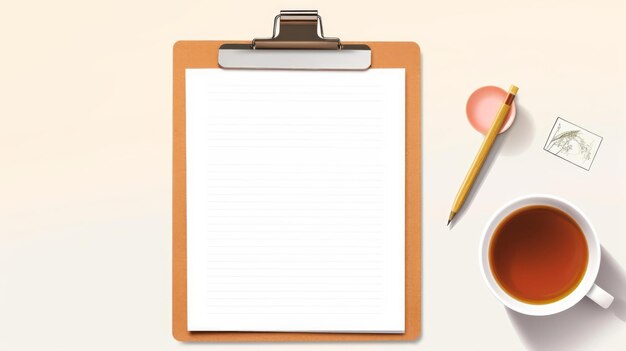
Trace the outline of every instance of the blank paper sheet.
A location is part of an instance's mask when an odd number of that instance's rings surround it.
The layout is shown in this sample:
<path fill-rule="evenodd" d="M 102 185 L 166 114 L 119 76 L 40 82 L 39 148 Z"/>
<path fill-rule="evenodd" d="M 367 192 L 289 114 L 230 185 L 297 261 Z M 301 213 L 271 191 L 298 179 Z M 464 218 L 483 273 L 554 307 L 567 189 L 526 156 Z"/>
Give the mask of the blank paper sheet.
<path fill-rule="evenodd" d="M 405 69 L 372 69 L 365 71 L 291 71 L 186 69 L 187 271 L 188 331 L 246 331 L 404 333 L 405 133 Z"/>

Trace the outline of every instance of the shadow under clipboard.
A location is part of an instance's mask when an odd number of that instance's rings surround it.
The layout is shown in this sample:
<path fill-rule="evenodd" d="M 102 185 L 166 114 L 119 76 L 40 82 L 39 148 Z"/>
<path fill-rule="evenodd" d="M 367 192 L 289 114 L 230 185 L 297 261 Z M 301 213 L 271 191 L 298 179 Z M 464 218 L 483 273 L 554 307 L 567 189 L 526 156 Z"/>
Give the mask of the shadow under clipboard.
<path fill-rule="evenodd" d="M 601 336 L 616 332 L 622 333 L 626 332 L 626 272 L 603 246 L 600 270 L 596 281 L 598 285 L 614 296 L 615 300 L 607 310 L 603 309 L 588 298 L 584 298 L 577 304 L 568 310 L 554 315 L 537 317 L 521 314 L 505 307 L 507 314 L 524 345 L 530 350 L 592 350 L 599 349 L 591 343 L 598 340 Z"/>

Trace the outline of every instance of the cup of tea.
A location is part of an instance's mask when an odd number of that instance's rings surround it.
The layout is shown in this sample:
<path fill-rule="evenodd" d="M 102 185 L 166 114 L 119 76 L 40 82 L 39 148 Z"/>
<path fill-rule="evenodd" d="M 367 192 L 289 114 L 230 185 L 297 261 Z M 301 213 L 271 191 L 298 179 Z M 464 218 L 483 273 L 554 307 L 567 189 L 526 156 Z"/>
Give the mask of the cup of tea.
<path fill-rule="evenodd" d="M 591 223 L 583 213 L 573 205 L 557 197 L 545 195 L 533 195 L 517 199 L 502 207 L 489 221 L 483 234 L 480 246 L 480 264 L 483 276 L 492 293 L 507 307 L 520 313 L 537 316 L 544 316 L 561 312 L 573 306 L 586 296 L 604 308 L 608 308 L 613 301 L 613 296 L 595 284 L 601 262 L 601 247 L 595 231 Z"/>

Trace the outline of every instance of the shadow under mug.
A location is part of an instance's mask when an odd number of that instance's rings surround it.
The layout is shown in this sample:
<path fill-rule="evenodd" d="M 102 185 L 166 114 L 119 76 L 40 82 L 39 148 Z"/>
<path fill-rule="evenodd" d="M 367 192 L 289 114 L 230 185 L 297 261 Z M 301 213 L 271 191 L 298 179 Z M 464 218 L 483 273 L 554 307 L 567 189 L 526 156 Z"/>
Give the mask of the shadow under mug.
<path fill-rule="evenodd" d="M 480 244 L 480 264 L 483 277 L 493 294 L 507 307 L 522 314 L 538 316 L 552 315 L 563 311 L 573 306 L 586 296 L 604 308 L 608 308 L 615 298 L 594 283 L 599 271 L 601 256 L 601 247 L 595 231 L 590 222 L 579 209 L 562 199 L 548 195 L 531 195 L 516 199 L 507 204 L 495 213 L 488 223 L 482 237 Z M 489 261 L 489 250 L 490 242 L 499 223 L 511 213 L 521 208 L 535 205 L 545 205 L 557 208 L 565 212 L 576 221 L 586 238 L 588 250 L 588 260 L 585 273 L 581 281 L 573 291 L 559 300 L 545 304 L 528 304 L 513 297 L 500 287 L 494 276 Z"/>

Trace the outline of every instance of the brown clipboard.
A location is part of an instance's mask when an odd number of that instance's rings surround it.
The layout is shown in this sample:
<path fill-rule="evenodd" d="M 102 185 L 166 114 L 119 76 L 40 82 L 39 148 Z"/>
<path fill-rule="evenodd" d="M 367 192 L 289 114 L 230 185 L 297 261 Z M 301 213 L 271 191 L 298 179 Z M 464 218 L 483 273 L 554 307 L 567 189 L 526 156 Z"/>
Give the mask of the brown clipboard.
<path fill-rule="evenodd" d="M 172 253 L 172 329 L 174 338 L 180 341 L 229 342 L 310 342 L 363 341 L 406 341 L 418 339 L 421 329 L 421 148 L 420 50 L 418 44 L 411 42 L 367 42 L 371 50 L 371 68 L 404 68 L 406 73 L 405 102 L 406 121 L 405 128 L 406 153 L 405 164 L 405 332 L 401 334 L 353 333 L 256 332 L 190 332 L 187 328 L 186 196 L 185 68 L 218 68 L 218 50 L 224 41 L 179 41 L 174 45 L 173 66 L 173 189 L 172 228 L 173 232 Z"/>

